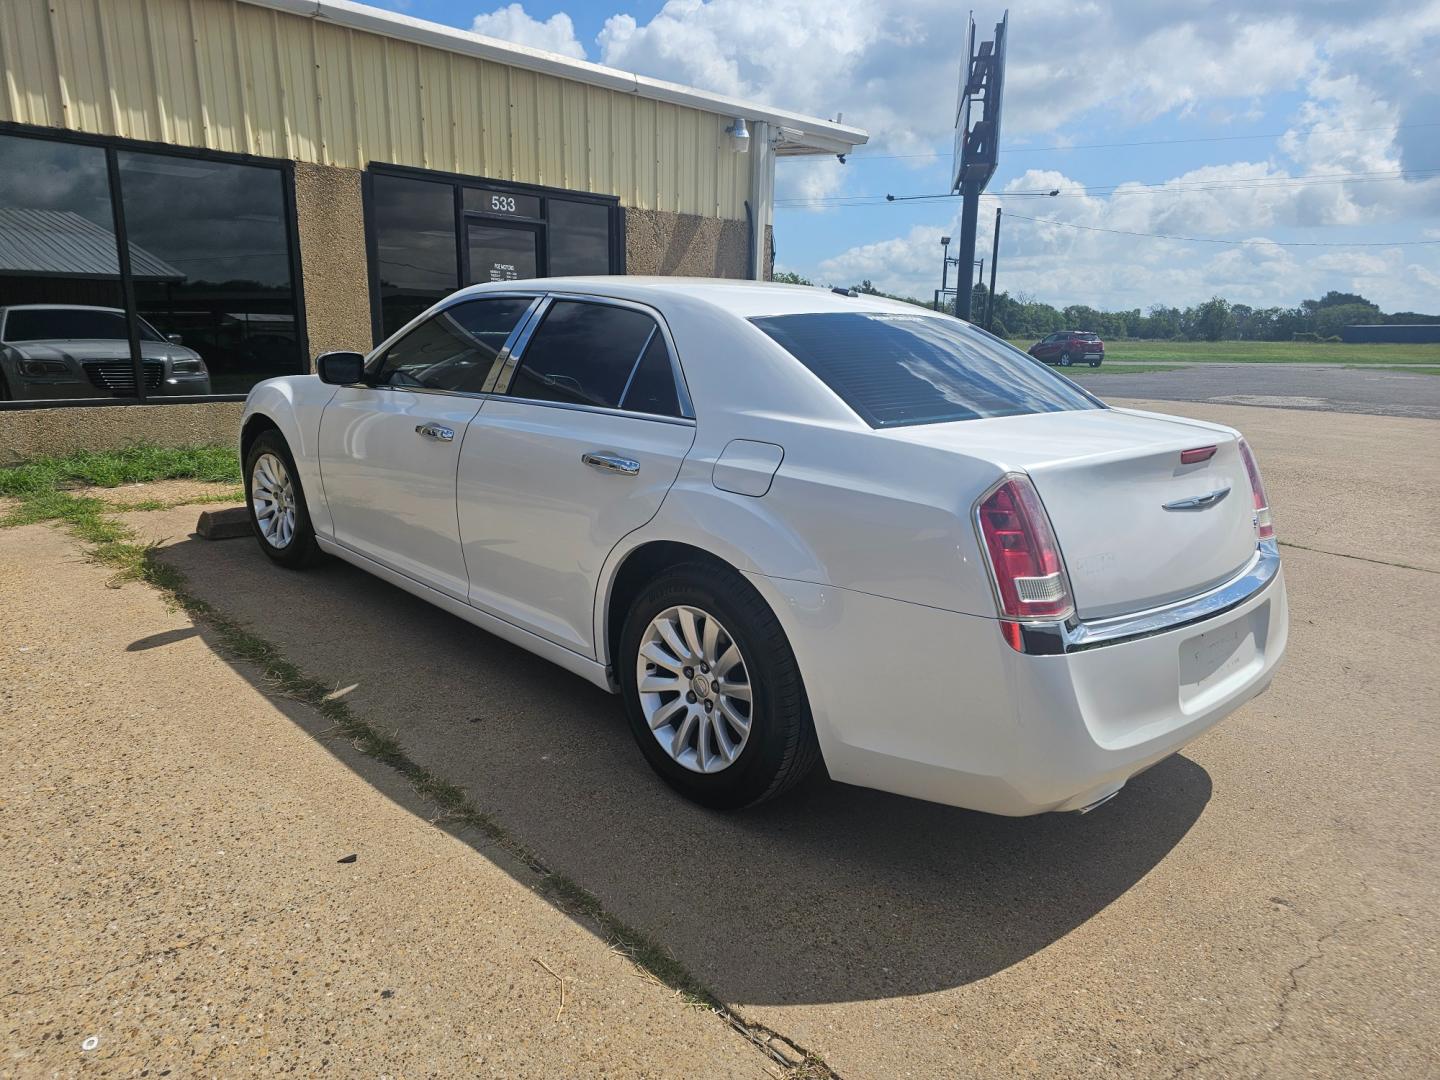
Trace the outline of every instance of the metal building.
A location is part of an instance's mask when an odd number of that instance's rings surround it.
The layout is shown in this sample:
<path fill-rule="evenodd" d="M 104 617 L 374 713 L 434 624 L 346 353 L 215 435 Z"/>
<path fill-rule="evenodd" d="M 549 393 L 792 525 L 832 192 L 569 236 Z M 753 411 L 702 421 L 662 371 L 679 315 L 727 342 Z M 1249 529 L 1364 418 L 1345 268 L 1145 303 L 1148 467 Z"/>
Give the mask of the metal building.
<path fill-rule="evenodd" d="M 470 282 L 575 273 L 645 273 L 759 277 L 768 273 L 775 159 L 779 156 L 845 154 L 868 137 L 859 129 L 646 78 L 340 0 L 3 0 L 0 20 L 0 458 L 122 439 L 198 436 L 231 422 L 239 398 L 258 379 L 307 369 L 315 352 L 369 347 L 440 296 Z M 35 415 L 37 405 L 162 404 L 173 409 L 108 410 L 77 423 Z M 135 376 L 126 383 L 99 377 L 86 352 L 129 358 Z M 9 342 L 7 311 L 28 339 Z"/>

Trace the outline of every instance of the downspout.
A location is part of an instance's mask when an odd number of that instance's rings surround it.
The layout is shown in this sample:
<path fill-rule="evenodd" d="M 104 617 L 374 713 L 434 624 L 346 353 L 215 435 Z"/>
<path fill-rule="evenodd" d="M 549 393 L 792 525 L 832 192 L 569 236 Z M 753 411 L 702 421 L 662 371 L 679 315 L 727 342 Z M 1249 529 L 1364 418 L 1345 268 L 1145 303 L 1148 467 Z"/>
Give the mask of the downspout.
<path fill-rule="evenodd" d="M 765 280 L 766 228 L 772 223 L 775 159 L 770 123 L 756 120 L 751 126 L 750 152 L 751 156 L 751 198 L 747 203 L 750 240 L 749 278 L 753 280 Z"/>

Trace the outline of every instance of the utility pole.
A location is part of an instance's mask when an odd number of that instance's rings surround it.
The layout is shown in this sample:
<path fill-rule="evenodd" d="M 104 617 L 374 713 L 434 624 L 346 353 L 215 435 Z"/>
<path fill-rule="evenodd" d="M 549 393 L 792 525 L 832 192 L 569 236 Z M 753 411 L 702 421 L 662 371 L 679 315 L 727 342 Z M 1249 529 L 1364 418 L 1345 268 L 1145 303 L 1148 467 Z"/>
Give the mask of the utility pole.
<path fill-rule="evenodd" d="M 951 261 L 948 255 L 948 247 L 952 237 L 946 236 L 942 236 L 941 240 L 942 246 L 942 276 L 941 297 L 948 289 L 948 268 Z"/>
<path fill-rule="evenodd" d="M 986 302 L 985 323 L 985 329 L 991 332 L 993 323 L 996 269 L 998 261 L 998 251 L 1002 211 L 1001 207 L 996 207 L 992 247 L 990 279 L 989 289 Z"/>
<path fill-rule="evenodd" d="M 979 199 L 997 168 L 1008 21 L 1008 12 L 996 26 L 993 40 L 976 43 L 976 27 L 973 14 L 968 18 L 959 81 L 959 99 L 956 112 L 951 192 L 962 196 L 959 266 L 974 265 Z M 974 288 L 957 287 L 954 311 L 959 318 L 970 320 Z"/>

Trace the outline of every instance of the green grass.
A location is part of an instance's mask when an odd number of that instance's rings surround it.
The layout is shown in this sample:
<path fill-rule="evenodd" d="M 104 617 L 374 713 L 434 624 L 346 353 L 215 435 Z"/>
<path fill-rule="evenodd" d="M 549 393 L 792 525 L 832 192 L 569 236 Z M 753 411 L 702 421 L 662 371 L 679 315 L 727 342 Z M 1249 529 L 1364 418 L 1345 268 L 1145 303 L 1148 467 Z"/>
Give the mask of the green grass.
<path fill-rule="evenodd" d="M 133 446 L 121 449 L 96 452 L 82 451 L 62 456 L 41 458 L 16 466 L 0 469 L 0 495 L 24 499 L 33 494 L 86 486 L 108 487 L 170 479 L 188 479 L 239 484 L 241 475 L 236 449 L 226 446 L 196 446 L 175 448 L 152 446 Z"/>
<path fill-rule="evenodd" d="M 1121 366 L 1107 366 L 1103 364 L 1100 368 L 1092 369 L 1084 365 L 1080 365 L 1067 370 L 1056 367 L 1056 370 L 1073 378 L 1078 375 L 1133 374 L 1155 372 L 1168 372 L 1182 369 L 1174 365 L 1152 364 L 1140 364 Z"/>
<path fill-rule="evenodd" d="M 1440 344 L 1337 344 L 1331 343 L 1227 341 L 1211 342 L 1121 340 L 1105 340 L 1106 360 L 1157 362 L 1176 361 L 1226 363 L 1327 363 L 1364 366 L 1375 365 L 1440 365 Z M 1015 344 L 1023 350 L 1034 344 L 1033 340 L 1014 340 Z"/>

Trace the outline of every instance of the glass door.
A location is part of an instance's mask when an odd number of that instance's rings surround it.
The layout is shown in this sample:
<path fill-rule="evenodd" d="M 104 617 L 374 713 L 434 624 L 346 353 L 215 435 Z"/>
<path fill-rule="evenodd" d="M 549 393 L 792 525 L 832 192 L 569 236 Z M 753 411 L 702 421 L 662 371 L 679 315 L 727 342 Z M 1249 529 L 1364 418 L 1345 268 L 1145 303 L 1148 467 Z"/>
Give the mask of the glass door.
<path fill-rule="evenodd" d="M 534 278 L 542 274 L 541 229 L 540 225 L 470 219 L 467 223 L 467 284 Z"/>

